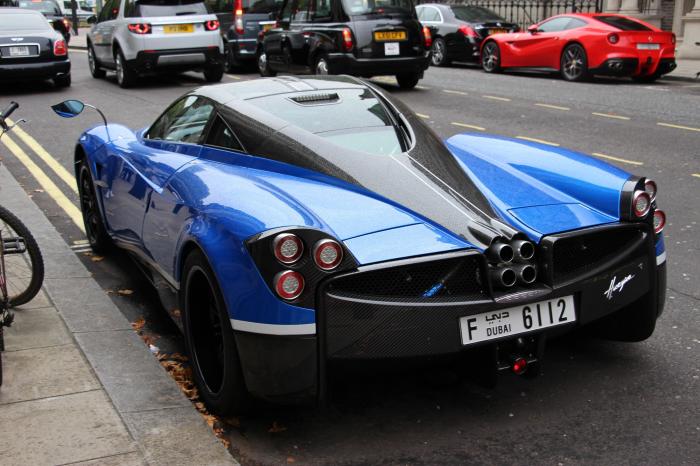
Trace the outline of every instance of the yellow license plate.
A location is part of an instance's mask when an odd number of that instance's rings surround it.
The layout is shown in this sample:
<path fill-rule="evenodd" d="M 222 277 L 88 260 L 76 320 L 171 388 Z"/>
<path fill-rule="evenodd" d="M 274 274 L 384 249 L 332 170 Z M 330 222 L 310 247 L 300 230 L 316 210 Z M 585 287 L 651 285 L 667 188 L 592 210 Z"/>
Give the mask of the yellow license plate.
<path fill-rule="evenodd" d="M 405 31 L 382 31 L 378 32 L 374 32 L 374 41 L 401 41 L 407 39 L 407 35 Z"/>
<path fill-rule="evenodd" d="M 275 23 L 269 23 L 265 24 L 262 24 L 262 30 L 265 32 L 269 31 L 271 29 L 275 26 Z"/>
<path fill-rule="evenodd" d="M 490 29 L 489 32 L 490 35 L 502 33 L 507 33 L 508 31 L 507 29 L 503 28 L 492 28 L 494 29 Z"/>
<path fill-rule="evenodd" d="M 194 33 L 194 24 L 178 24 L 176 25 L 167 25 L 163 26 L 163 30 L 165 34 L 186 33 Z"/>

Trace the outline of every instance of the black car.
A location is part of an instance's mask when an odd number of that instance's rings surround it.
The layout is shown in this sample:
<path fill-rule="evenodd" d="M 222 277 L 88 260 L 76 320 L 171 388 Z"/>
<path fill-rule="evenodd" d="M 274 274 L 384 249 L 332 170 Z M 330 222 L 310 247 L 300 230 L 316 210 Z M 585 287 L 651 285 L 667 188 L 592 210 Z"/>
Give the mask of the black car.
<path fill-rule="evenodd" d="M 67 45 L 70 41 L 71 34 L 70 36 L 71 23 L 65 16 L 56 0 L 19 0 L 15 3 L 18 8 L 35 10 L 41 12 L 49 21 L 55 30 L 61 33 Z"/>
<path fill-rule="evenodd" d="M 0 81 L 20 81 L 28 79 L 52 79 L 57 87 L 66 87 L 71 85 L 70 64 L 66 42 L 61 35 L 50 26 L 46 19 L 40 12 L 36 11 L 14 8 L 0 8 Z"/>
<path fill-rule="evenodd" d="M 436 66 L 444 66 L 454 61 L 478 61 L 480 54 L 480 45 L 483 39 L 492 34 L 519 31 L 519 25 L 507 21 L 499 16 L 494 12 L 484 7 L 459 4 L 452 5 L 440 4 L 423 4 L 416 7 L 418 17 L 422 24 L 429 27 L 433 33 L 431 63 Z"/>
<path fill-rule="evenodd" d="M 227 55 L 227 67 L 231 69 L 255 62 L 259 33 L 275 27 L 277 15 L 282 6 L 283 0 L 206 0 L 207 5 L 216 14 L 221 25 L 220 29 L 223 36 Z"/>
<path fill-rule="evenodd" d="M 278 72 L 328 74 L 347 74 L 364 77 L 380 75 L 395 75 L 400 86 L 406 89 L 413 88 L 423 76 L 423 72 L 429 65 L 431 39 L 428 28 L 420 26 L 411 0 L 285 0 L 279 14 L 277 26 L 263 34 L 258 54 L 258 68 L 262 76 L 272 76 Z"/>

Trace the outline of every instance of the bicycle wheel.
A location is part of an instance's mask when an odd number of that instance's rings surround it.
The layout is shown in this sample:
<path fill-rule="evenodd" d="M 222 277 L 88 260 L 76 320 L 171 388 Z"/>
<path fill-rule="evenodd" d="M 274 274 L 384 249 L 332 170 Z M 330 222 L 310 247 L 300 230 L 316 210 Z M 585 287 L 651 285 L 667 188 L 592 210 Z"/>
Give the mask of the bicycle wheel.
<path fill-rule="evenodd" d="M 42 255 L 34 238 L 24 224 L 13 214 L 0 205 L 0 231 L 5 251 L 4 256 L 9 303 L 11 307 L 27 303 L 36 296 L 42 286 L 44 274 L 44 265 Z"/>

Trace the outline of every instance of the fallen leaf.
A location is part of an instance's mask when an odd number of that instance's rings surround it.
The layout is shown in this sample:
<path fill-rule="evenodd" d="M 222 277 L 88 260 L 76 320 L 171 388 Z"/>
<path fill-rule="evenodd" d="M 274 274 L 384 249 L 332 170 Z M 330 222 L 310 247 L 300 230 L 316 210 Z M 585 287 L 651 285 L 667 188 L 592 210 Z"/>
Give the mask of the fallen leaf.
<path fill-rule="evenodd" d="M 145 324 L 145 318 L 141 317 L 135 321 L 131 323 L 132 328 L 137 332 L 141 331 Z"/>
<path fill-rule="evenodd" d="M 286 427 L 276 421 L 273 421 L 272 426 L 268 429 L 268 433 L 277 433 L 286 431 L 287 429 Z"/>
<path fill-rule="evenodd" d="M 93 262 L 98 262 L 103 260 L 104 258 L 103 256 L 99 256 L 95 255 L 90 257 Z"/>
<path fill-rule="evenodd" d="M 129 289 L 120 289 L 116 292 L 120 295 L 123 296 L 128 296 L 133 294 L 134 292 L 133 290 Z"/>

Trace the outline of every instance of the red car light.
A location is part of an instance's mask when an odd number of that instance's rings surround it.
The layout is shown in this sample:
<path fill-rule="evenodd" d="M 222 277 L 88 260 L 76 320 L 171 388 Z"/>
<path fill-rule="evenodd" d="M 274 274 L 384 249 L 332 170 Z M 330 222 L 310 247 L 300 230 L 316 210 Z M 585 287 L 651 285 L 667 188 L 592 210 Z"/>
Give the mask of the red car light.
<path fill-rule="evenodd" d="M 133 24 L 129 24 L 128 27 L 129 31 L 133 33 L 141 35 L 146 34 L 150 34 L 151 32 L 151 25 L 147 23 L 135 23 Z"/>
<path fill-rule="evenodd" d="M 313 254 L 316 265 L 323 270 L 331 270 L 337 267 L 341 263 L 343 256 L 343 250 L 339 243 L 333 240 L 327 239 L 319 241 L 315 246 Z"/>
<path fill-rule="evenodd" d="M 644 187 L 645 191 L 649 196 L 652 202 L 655 200 L 657 192 L 657 187 L 656 183 L 652 180 L 650 179 L 646 179 Z"/>
<path fill-rule="evenodd" d="M 474 29 L 469 26 L 465 25 L 463 25 L 459 27 L 458 31 L 467 37 L 474 37 L 474 38 L 478 37 L 478 36 L 474 30 Z"/>
<path fill-rule="evenodd" d="M 234 21 L 236 33 L 240 34 L 244 34 L 243 15 L 243 7 L 242 0 L 236 0 L 234 7 Z"/>
<path fill-rule="evenodd" d="M 633 197 L 633 202 L 632 204 L 634 215 L 639 218 L 646 216 L 651 208 L 651 199 L 648 193 L 644 191 L 636 191 Z"/>
<path fill-rule="evenodd" d="M 351 30 L 348 28 L 344 28 L 342 31 L 343 47 L 346 52 L 350 52 L 353 48 L 354 45 Z"/>
<path fill-rule="evenodd" d="M 205 29 L 208 31 L 214 31 L 219 29 L 220 24 L 218 20 L 210 20 L 205 22 Z"/>
<path fill-rule="evenodd" d="M 522 358 L 517 358 L 514 362 L 512 368 L 513 372 L 518 375 L 522 375 L 526 370 L 528 364 L 526 359 Z"/>
<path fill-rule="evenodd" d="M 280 297 L 286 300 L 293 300 L 300 296 L 304 288 L 304 279 L 302 275 L 295 271 L 288 270 L 279 273 L 275 276 L 274 281 L 275 290 Z"/>
<path fill-rule="evenodd" d="M 66 18 L 65 18 L 62 20 L 64 25 L 67 31 L 68 30 L 71 28 L 71 22 Z"/>
<path fill-rule="evenodd" d="M 60 39 L 55 41 L 54 44 L 53 48 L 53 52 L 55 56 L 66 56 L 67 54 L 67 49 L 66 44 L 64 40 Z"/>
<path fill-rule="evenodd" d="M 665 226 L 666 221 L 666 217 L 665 213 L 661 210 L 656 210 L 654 213 L 653 218 L 654 230 L 657 235 L 662 232 Z"/>
<path fill-rule="evenodd" d="M 293 234 L 283 233 L 276 236 L 273 243 L 274 254 L 278 261 L 284 264 L 291 264 L 297 261 L 301 256 L 304 250 L 303 243 L 300 238 Z"/>
<path fill-rule="evenodd" d="M 619 35 L 615 33 L 612 33 L 608 35 L 608 41 L 612 44 L 617 44 L 619 41 Z"/>
<path fill-rule="evenodd" d="M 432 46 L 432 38 L 430 30 L 426 25 L 422 29 L 423 32 L 424 42 L 426 49 L 430 49 Z"/>

